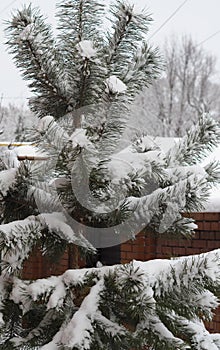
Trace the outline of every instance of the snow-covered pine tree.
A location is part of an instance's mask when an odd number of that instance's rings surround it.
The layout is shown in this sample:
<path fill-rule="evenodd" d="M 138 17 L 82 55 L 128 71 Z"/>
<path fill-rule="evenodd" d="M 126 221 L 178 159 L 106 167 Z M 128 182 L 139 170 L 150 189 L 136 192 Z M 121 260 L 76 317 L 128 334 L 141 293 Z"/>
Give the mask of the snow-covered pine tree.
<path fill-rule="evenodd" d="M 144 227 L 161 234 L 191 235 L 196 227 L 192 219 L 183 217 L 182 213 L 197 210 L 206 201 L 210 187 L 219 179 L 219 164 L 210 164 L 204 168 L 197 164 L 220 140 L 220 131 L 217 124 L 207 115 L 201 116 L 199 123 L 190 130 L 187 135 L 167 152 L 163 152 L 150 137 L 143 137 L 121 150 L 121 143 L 125 116 L 135 95 L 158 74 L 160 59 L 156 51 L 149 47 L 145 41 L 150 19 L 145 13 L 136 14 L 132 6 L 117 0 L 110 9 L 110 29 L 104 31 L 101 23 L 106 11 L 102 4 L 94 0 L 64 0 L 58 7 L 58 38 L 54 39 L 50 28 L 37 10 L 27 7 L 15 13 L 8 27 L 8 44 L 17 64 L 35 95 L 29 103 L 40 119 L 31 136 L 36 145 L 47 154 L 48 160 L 39 164 L 17 161 L 16 150 L 10 149 L 2 156 L 0 177 L 1 209 L 0 243 L 2 272 L 0 279 L 1 349 L 42 349 L 46 350 L 77 349 L 152 349 L 156 350 L 167 349 L 220 349 L 220 336 L 209 332 L 205 329 L 203 321 L 212 317 L 212 310 L 217 307 L 220 275 L 219 251 L 171 260 L 158 260 L 146 262 L 133 261 L 129 264 L 69 270 L 60 276 L 30 281 L 22 280 L 22 265 L 36 246 L 40 247 L 43 253 L 56 260 L 68 245 L 76 244 L 84 251 L 94 254 L 97 247 L 118 243 L 133 236 Z"/>

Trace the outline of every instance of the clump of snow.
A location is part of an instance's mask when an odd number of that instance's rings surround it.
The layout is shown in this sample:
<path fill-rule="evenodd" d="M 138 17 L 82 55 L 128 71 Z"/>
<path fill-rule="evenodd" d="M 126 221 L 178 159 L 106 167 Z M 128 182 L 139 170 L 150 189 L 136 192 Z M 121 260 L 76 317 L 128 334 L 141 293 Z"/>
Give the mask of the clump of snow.
<path fill-rule="evenodd" d="M 64 299 L 65 299 L 66 293 L 66 289 L 64 284 L 60 277 L 59 279 L 58 277 L 56 285 L 51 295 L 47 304 L 47 308 L 48 310 L 52 308 L 58 308 L 62 307 Z"/>
<path fill-rule="evenodd" d="M 205 210 L 204 208 L 203 212 L 220 212 L 220 184 L 217 185 L 211 189 L 209 198 L 205 206 Z M 210 154 L 201 164 L 202 166 L 206 166 L 211 163 L 215 161 L 216 161 L 220 162 L 220 146 L 219 146 L 215 148 Z"/>
<path fill-rule="evenodd" d="M 197 349 L 208 350 L 218 350 L 220 345 L 220 334 L 209 334 L 209 333 L 206 329 L 202 321 L 198 320 L 200 319 L 188 320 L 184 319 L 182 322 L 182 328 L 187 330 L 193 332 L 193 341 L 196 346 Z"/>
<path fill-rule="evenodd" d="M 166 153 L 173 147 L 177 146 L 180 140 L 179 138 L 169 137 L 151 137 L 153 142 L 162 150 L 162 152 Z M 149 139 L 149 136 L 143 138 L 143 142 L 145 142 L 145 140 Z"/>
<path fill-rule="evenodd" d="M 14 303 L 23 305 L 23 310 L 24 312 L 29 309 L 28 308 L 32 302 L 30 299 L 28 303 L 28 301 L 23 292 L 27 287 L 27 285 L 26 281 L 23 281 L 16 277 L 14 277 L 13 280 L 13 288 L 10 295 L 10 300 L 13 300 L 14 302 Z"/>
<path fill-rule="evenodd" d="M 65 146 L 68 141 L 69 137 L 67 133 L 60 123 L 56 122 L 52 116 L 48 115 L 48 116 L 43 117 L 39 122 L 36 129 L 38 132 L 44 135 L 45 133 L 46 137 L 45 140 L 47 145 L 52 145 L 52 144 L 57 147 L 56 148 L 60 150 Z"/>
<path fill-rule="evenodd" d="M 3 314 L 0 312 L 0 326 L 3 326 L 4 324 Z"/>
<path fill-rule="evenodd" d="M 95 252 L 95 250 L 91 243 L 81 234 L 79 233 L 76 234 L 70 226 L 65 222 L 67 221 L 64 214 L 59 212 L 54 212 L 52 213 L 45 213 L 41 214 L 37 217 L 40 221 L 43 227 L 47 226 L 49 230 L 49 231 L 54 232 L 62 239 L 63 239 L 71 243 L 82 246 L 87 249 L 92 251 Z"/>
<path fill-rule="evenodd" d="M 104 90 L 108 93 L 117 94 L 123 93 L 127 90 L 127 86 L 118 78 L 114 75 L 111 76 L 105 80 L 106 89 Z"/>
<path fill-rule="evenodd" d="M 25 27 L 24 27 L 22 31 L 19 34 L 17 38 L 17 43 L 19 44 L 20 42 L 31 41 L 40 44 L 42 43 L 44 39 L 42 33 L 36 31 L 35 25 L 34 23 L 30 23 Z M 40 55 L 42 54 L 42 50 L 38 50 L 40 49 L 36 50 L 36 54 Z"/>
<path fill-rule="evenodd" d="M 57 212 L 57 213 L 44 214 L 40 214 L 38 217 L 43 226 L 47 226 L 50 231 L 55 232 L 60 236 L 68 241 L 73 243 L 75 241 L 74 238 L 75 235 L 73 231 L 70 226 L 65 223 L 66 220 L 64 215 L 61 213 Z"/>
<path fill-rule="evenodd" d="M 97 51 L 94 47 L 93 42 L 89 40 L 83 40 L 79 42 L 76 47 L 80 54 L 83 58 L 91 59 L 91 58 L 96 56 L 97 52 Z"/>
<path fill-rule="evenodd" d="M 150 151 L 142 153 L 138 153 L 135 148 L 131 147 L 127 147 L 127 148 L 116 154 L 112 156 L 108 164 L 109 175 L 112 180 L 112 183 L 116 184 L 120 183 L 122 179 L 126 179 L 130 173 L 134 173 L 133 174 L 137 173 L 141 176 L 147 173 L 150 177 L 152 170 L 152 164 L 156 162 L 158 165 L 164 165 L 163 159 L 160 155 L 161 151 Z"/>
<path fill-rule="evenodd" d="M 56 212 L 60 210 L 62 210 L 62 208 L 60 204 L 58 196 L 56 196 L 50 191 L 50 187 L 46 186 L 42 186 L 41 188 L 33 186 L 30 186 L 27 193 L 27 198 L 30 199 L 34 197 L 38 206 L 40 207 L 42 212 L 46 211 L 46 212 L 50 211 Z"/>
<path fill-rule="evenodd" d="M 146 152 L 150 150 L 158 150 L 159 148 L 154 139 L 155 138 L 153 138 L 149 136 L 144 136 L 134 142 L 133 146 L 137 149 L 138 152 Z"/>
<path fill-rule="evenodd" d="M 5 248 L 2 252 L 2 262 L 5 267 L 5 271 L 7 274 L 7 268 L 13 271 L 21 268 L 22 262 L 28 257 L 33 245 L 41 236 L 41 227 L 39 221 L 35 216 L 30 216 L 23 220 L 19 220 L 11 222 L 6 224 L 2 224 L 0 228 L 0 241 L 2 245 L 4 243 Z"/>
<path fill-rule="evenodd" d="M 2 310 L 4 307 L 4 301 L 6 297 L 7 299 L 7 289 L 8 285 L 7 282 L 1 274 L 0 279 L 0 309 L 2 312 Z M 4 323 L 3 316 L 1 312 L 0 312 L 0 325 L 1 327 Z"/>
<path fill-rule="evenodd" d="M 41 121 L 38 122 L 37 129 L 39 132 L 43 132 L 47 130 L 50 125 L 54 122 L 54 118 L 52 116 L 48 115 L 49 116 L 46 116 L 39 120 Z"/>
<path fill-rule="evenodd" d="M 0 192 L 3 196 L 7 196 L 6 195 L 10 187 L 12 187 L 16 180 L 17 169 L 16 168 L 12 168 L 10 169 L 1 171 L 0 174 Z"/>
<path fill-rule="evenodd" d="M 57 284 L 59 280 L 59 277 L 51 276 L 50 278 L 44 279 L 34 281 L 27 289 L 29 293 L 34 301 L 38 300 L 38 298 L 42 295 L 49 295 L 52 290 L 54 290 L 54 289 Z"/>
<path fill-rule="evenodd" d="M 220 212 L 220 186 L 216 186 L 218 187 L 214 187 L 210 192 L 210 195 L 207 201 L 207 202 L 204 207 L 203 212 Z"/>
<path fill-rule="evenodd" d="M 20 41 L 24 41 L 33 39 L 33 23 L 31 23 L 27 25 L 22 31 L 19 35 L 18 40 Z"/>
<path fill-rule="evenodd" d="M 69 139 L 72 141 L 73 145 L 73 147 L 79 146 L 86 149 L 94 149 L 94 147 L 92 143 L 89 139 L 86 134 L 86 130 L 84 129 L 77 128 L 72 134 Z"/>
<path fill-rule="evenodd" d="M 190 223 L 185 224 L 185 227 L 186 225 L 189 229 L 194 230 L 198 229 L 198 225 L 192 222 Z"/>

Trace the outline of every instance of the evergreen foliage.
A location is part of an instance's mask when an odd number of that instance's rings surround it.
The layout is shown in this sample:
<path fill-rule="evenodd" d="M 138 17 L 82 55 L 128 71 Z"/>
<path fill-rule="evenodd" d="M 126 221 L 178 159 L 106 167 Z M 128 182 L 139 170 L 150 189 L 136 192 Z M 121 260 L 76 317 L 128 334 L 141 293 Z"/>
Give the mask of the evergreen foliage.
<path fill-rule="evenodd" d="M 35 95 L 29 103 L 39 118 L 39 123 L 28 137 L 48 159 L 42 162 L 18 162 L 16 150 L 8 150 L 2 158 L 0 176 L 1 215 L 0 238 L 0 247 L 2 258 L 2 270 L 0 288 L 1 335 L 0 349 L 40 349 L 44 350 L 85 349 L 150 349 L 154 350 L 191 349 L 220 349 L 220 336 L 209 334 L 202 321 L 211 319 L 213 310 L 218 304 L 220 268 L 219 263 L 219 251 L 171 260 L 140 262 L 134 261 L 126 265 L 120 265 L 68 270 L 62 275 L 32 281 L 22 280 L 23 264 L 36 246 L 51 259 L 57 259 L 68 246 L 77 245 L 85 254 L 96 254 L 96 248 L 115 244 L 135 236 L 138 224 L 139 231 L 145 227 L 155 233 L 187 236 L 193 234 L 195 227 L 193 220 L 182 216 L 184 212 L 201 209 L 207 199 L 211 186 L 219 181 L 219 165 L 215 162 L 203 168 L 198 162 L 220 141 L 220 128 L 208 115 L 202 115 L 198 123 L 189 133 L 166 153 L 149 137 L 143 137 L 135 141 L 127 147 L 122 143 L 125 120 L 124 116 L 129 110 L 129 105 L 140 90 L 154 80 L 159 72 L 160 60 L 157 50 L 152 49 L 145 40 L 151 18 L 145 13 L 135 14 L 134 7 L 120 0 L 110 7 L 111 28 L 105 33 L 101 24 L 107 9 L 97 0 L 64 0 L 58 7 L 58 38 L 54 39 L 51 30 L 38 10 L 28 6 L 14 14 L 7 30 L 9 48 L 17 65 Z"/>

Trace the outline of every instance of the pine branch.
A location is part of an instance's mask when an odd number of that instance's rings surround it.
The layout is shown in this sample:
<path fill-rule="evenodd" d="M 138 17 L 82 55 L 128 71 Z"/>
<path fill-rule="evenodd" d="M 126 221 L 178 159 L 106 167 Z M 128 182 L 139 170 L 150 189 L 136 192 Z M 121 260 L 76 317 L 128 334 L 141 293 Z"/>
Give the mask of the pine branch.
<path fill-rule="evenodd" d="M 50 330 L 54 330 L 52 337 L 44 344 L 43 349 L 53 345 L 59 344 L 64 347 L 86 347 L 90 348 L 96 344 L 103 344 L 103 330 L 107 337 L 112 336 L 111 344 L 118 348 L 119 344 L 123 350 L 129 350 L 131 346 L 138 346 L 141 350 L 144 346 L 153 347 L 159 350 L 163 344 L 169 349 L 188 349 L 189 345 L 194 346 L 199 340 L 195 327 L 201 327 L 204 341 L 208 341 L 212 344 L 219 344 L 219 337 L 210 335 L 205 329 L 201 319 L 211 317 L 213 308 L 217 308 L 218 302 L 212 291 L 216 289 L 220 275 L 219 262 L 219 250 L 204 254 L 170 260 L 157 260 L 145 262 L 135 262 L 122 266 L 116 266 L 66 271 L 63 275 L 31 282 L 26 282 L 16 279 L 12 285 L 11 299 L 15 304 L 19 304 L 27 312 L 32 309 L 33 305 L 30 301 L 43 303 L 45 312 L 41 315 L 41 322 L 29 329 L 29 335 L 20 338 L 21 343 L 25 342 L 35 334 L 40 334 L 48 322 L 50 323 Z M 49 317 L 49 313 L 59 311 L 63 323 L 57 328 L 57 319 Z M 69 308 L 67 314 L 61 312 L 66 310 L 67 304 Z M 40 339 L 38 345 L 43 345 Z"/>
<path fill-rule="evenodd" d="M 38 98 L 33 98 L 31 102 L 32 109 L 41 117 L 48 114 L 52 114 L 56 118 L 64 114 L 68 108 L 68 86 L 65 85 L 66 79 L 62 64 L 62 59 L 59 52 L 56 51 L 55 46 L 50 27 L 44 23 L 44 19 L 40 14 L 38 10 L 33 10 L 30 5 L 15 13 L 6 30 L 8 38 L 7 44 L 9 48 L 9 52 L 13 54 L 16 65 L 22 72 L 24 79 L 30 81 L 29 86 L 34 93 L 38 95 Z"/>
<path fill-rule="evenodd" d="M 30 216 L 24 220 L 14 221 L 7 224 L 1 225 L 0 230 L 1 239 L 0 240 L 0 248 L 2 252 L 2 263 L 1 261 L 2 270 L 6 273 L 12 274 L 21 269 L 24 260 L 28 258 L 30 253 L 37 244 L 45 245 L 46 249 L 49 244 L 52 251 L 51 243 L 51 239 L 54 245 L 64 245 L 64 243 L 73 243 L 82 246 L 89 251 L 96 252 L 93 247 L 86 239 L 83 235 L 75 234 L 71 227 L 67 224 L 64 215 L 57 213 L 50 214 L 41 214 L 37 216 Z"/>
<path fill-rule="evenodd" d="M 58 16 L 59 20 L 58 24 L 58 28 L 60 31 L 58 44 L 62 49 L 65 59 L 65 67 L 69 81 L 71 81 L 72 101 L 72 108 L 77 109 L 91 104 L 97 101 L 97 98 L 100 94 L 101 88 L 105 75 L 105 67 L 101 52 L 99 52 L 102 46 L 103 40 L 101 34 L 101 29 L 104 12 L 104 5 L 97 1 L 93 0 L 75 0 L 71 2 L 67 1 L 60 3 L 59 7 Z M 81 46 L 85 46 L 90 45 L 94 53 L 94 57 L 83 57 L 83 52 L 81 52 Z M 81 127 L 78 123 L 75 127 Z"/>
<path fill-rule="evenodd" d="M 204 114 L 200 117 L 199 122 L 188 131 L 186 136 L 181 139 L 174 147 L 169 150 L 167 157 L 167 161 L 170 166 L 185 165 L 192 165 L 197 163 L 203 159 L 214 147 L 218 145 L 220 138 L 220 131 L 218 123 L 212 119 L 209 115 Z"/>
<path fill-rule="evenodd" d="M 92 0 L 76 0 L 70 1 L 66 0 L 61 2 L 58 6 L 58 11 L 57 15 L 58 21 L 58 27 L 61 31 L 60 42 L 63 43 L 63 48 L 71 55 L 71 48 L 74 49 L 77 43 L 83 40 L 91 40 L 98 43 L 102 34 L 101 26 L 104 14 L 105 14 L 104 5 L 100 1 Z"/>
<path fill-rule="evenodd" d="M 134 54 L 132 61 L 128 65 L 123 71 L 123 80 L 128 87 L 128 91 L 132 96 L 136 96 L 138 92 L 141 92 L 144 87 L 148 87 L 158 76 L 163 67 L 161 61 L 161 57 L 159 56 L 158 49 L 154 49 L 149 46 L 145 41 L 140 48 L 137 48 L 137 50 Z"/>
<path fill-rule="evenodd" d="M 129 63 L 137 47 L 136 44 L 141 41 L 148 31 L 149 27 L 149 23 L 151 22 L 151 17 L 144 13 L 140 14 L 135 14 L 134 10 L 134 6 L 128 4 L 123 1 L 119 1 L 111 6 L 110 12 L 114 20 L 110 19 L 112 23 L 113 20 L 113 35 L 109 31 L 107 36 L 108 42 L 108 46 L 106 49 L 107 59 L 107 63 L 111 68 L 111 73 L 120 75 L 121 71 L 118 66 L 123 67 L 124 63 Z"/>

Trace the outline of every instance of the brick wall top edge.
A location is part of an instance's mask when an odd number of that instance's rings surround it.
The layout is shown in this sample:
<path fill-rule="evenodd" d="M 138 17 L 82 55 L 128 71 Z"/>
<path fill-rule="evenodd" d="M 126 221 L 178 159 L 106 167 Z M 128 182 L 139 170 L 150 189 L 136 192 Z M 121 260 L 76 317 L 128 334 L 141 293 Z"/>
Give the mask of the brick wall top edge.
<path fill-rule="evenodd" d="M 196 220 L 201 221 L 205 220 L 208 221 L 219 221 L 220 219 L 220 212 L 193 212 L 189 213 L 184 213 L 183 215 L 186 217 L 190 217 Z"/>
<path fill-rule="evenodd" d="M 202 219 L 208 221 L 219 221 L 220 219 L 220 213 L 216 212 L 207 212 L 203 213 L 191 213 L 191 216 L 197 220 Z"/>

